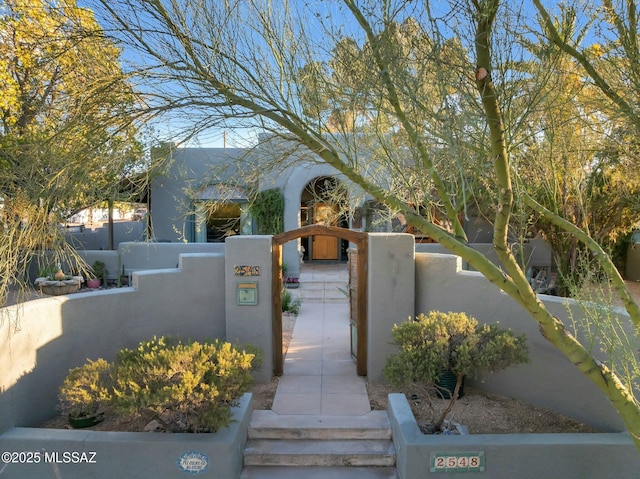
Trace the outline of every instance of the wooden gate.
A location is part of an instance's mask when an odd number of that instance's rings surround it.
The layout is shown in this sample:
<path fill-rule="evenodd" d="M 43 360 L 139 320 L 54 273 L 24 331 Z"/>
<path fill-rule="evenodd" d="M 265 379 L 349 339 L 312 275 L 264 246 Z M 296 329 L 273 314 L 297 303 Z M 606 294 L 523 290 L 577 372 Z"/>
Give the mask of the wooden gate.
<path fill-rule="evenodd" d="M 282 320 L 281 291 L 282 287 L 282 245 L 288 242 L 299 238 L 318 235 L 338 238 L 347 240 L 357 246 L 356 259 L 356 266 L 357 298 L 353 302 L 355 307 L 350 308 L 351 311 L 355 310 L 356 318 L 350 318 L 356 322 L 357 337 L 356 366 L 358 376 L 367 376 L 367 259 L 368 237 L 366 233 L 357 232 L 342 228 L 314 224 L 273 236 L 272 255 L 273 326 L 274 374 L 278 376 L 283 375 Z"/>

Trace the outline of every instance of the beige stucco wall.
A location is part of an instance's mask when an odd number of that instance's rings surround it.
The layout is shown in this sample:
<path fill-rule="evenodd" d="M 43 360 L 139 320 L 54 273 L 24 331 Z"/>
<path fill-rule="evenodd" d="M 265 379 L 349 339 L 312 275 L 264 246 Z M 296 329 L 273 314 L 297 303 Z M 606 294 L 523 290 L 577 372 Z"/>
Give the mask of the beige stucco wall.
<path fill-rule="evenodd" d="M 189 243 L 123 242 L 118 245 L 118 249 L 113 251 L 105 250 L 82 250 L 77 252 L 90 266 L 97 260 L 104 262 L 110 279 L 117 279 L 124 269 L 124 274 L 129 275 L 134 271 L 178 268 L 180 255 L 193 253 L 224 254 L 225 250 L 225 243 Z"/>
<path fill-rule="evenodd" d="M 225 272 L 226 280 L 226 339 L 231 342 L 249 343 L 260 348 L 263 353 L 262 367 L 254 373 L 254 377 L 257 382 L 268 383 L 271 379 L 274 366 L 273 357 L 274 352 L 273 345 L 272 322 L 273 303 L 272 298 L 272 236 L 234 236 L 227 239 Z M 237 297 L 237 284 L 247 282 L 256 283 L 257 304 L 238 304 Z M 241 276 L 235 271 L 235 266 L 250 266 L 259 268 L 259 274 L 252 276 Z"/>
<path fill-rule="evenodd" d="M 180 257 L 179 268 L 142 272 L 133 274 L 133 287 L 79 293 L 61 297 L 47 297 L 3 309 L 0 319 L 0 431 L 13 426 L 34 426 L 55 414 L 58 388 L 70 368 L 82 365 L 87 358 L 112 360 L 116 351 L 124 347 L 134 347 L 141 341 L 155 336 L 178 335 L 184 338 L 201 339 L 225 336 L 224 255 L 211 254 L 185 254 Z"/>
<path fill-rule="evenodd" d="M 387 357 L 395 352 L 396 348 L 392 344 L 391 330 L 394 324 L 405 320 L 414 313 L 415 296 L 416 292 L 415 283 L 414 236 L 407 234 L 370 233 L 368 243 L 368 296 L 367 303 L 368 345 L 367 368 L 369 380 L 373 382 L 384 382 L 383 370 Z"/>
<path fill-rule="evenodd" d="M 271 332 L 271 237 L 230 237 L 226 259 L 223 254 L 192 253 L 179 255 L 179 267 L 134 272 L 132 287 L 80 293 L 63 297 L 49 297 L 3 309 L 0 319 L 0 432 L 13 426 L 32 426 L 53 415 L 57 390 L 69 368 L 81 365 L 89 358 L 112 359 L 117 349 L 134 346 L 140 341 L 151 337 L 172 334 L 195 339 L 217 337 L 253 343 L 265 351 L 265 363 L 257 378 L 262 381 L 270 379 L 273 351 Z M 532 362 L 489 376 L 479 387 L 496 393 L 519 398 L 569 415 L 606 430 L 623 430 L 622 425 L 614 409 L 599 390 L 539 333 L 537 325 L 521 307 L 478 273 L 462 270 L 460 259 L 451 255 L 414 253 L 412 236 L 404 234 L 371 234 L 369 243 L 368 360 L 369 381 L 383 381 L 381 372 L 387 357 L 394 351 L 390 334 L 391 327 L 411 315 L 432 310 L 464 311 L 482 322 L 495 322 L 527 335 Z M 258 306 L 238 306 L 235 301 L 237 277 L 233 269 L 235 265 L 262 266 L 261 275 L 252 279 L 259 282 Z M 562 298 L 541 296 L 552 313 L 567 322 L 567 308 Z"/>
<path fill-rule="evenodd" d="M 502 327 L 510 328 L 518 334 L 526 334 L 530 352 L 530 363 L 513 367 L 492 375 L 477 383 L 480 388 L 500 394 L 525 400 L 533 404 L 552 409 L 593 425 L 606 431 L 617 431 L 625 429 L 615 410 L 599 389 L 592 383 L 551 344 L 540 333 L 536 322 L 513 300 L 477 272 L 463 271 L 460 258 L 450 255 L 417 253 L 416 258 L 416 314 L 433 310 L 465 312 L 483 323 L 499 322 Z M 567 302 L 565 298 L 540 295 L 544 303 L 556 317 L 569 324 Z M 573 307 L 576 314 L 582 314 L 574 303 Z"/>

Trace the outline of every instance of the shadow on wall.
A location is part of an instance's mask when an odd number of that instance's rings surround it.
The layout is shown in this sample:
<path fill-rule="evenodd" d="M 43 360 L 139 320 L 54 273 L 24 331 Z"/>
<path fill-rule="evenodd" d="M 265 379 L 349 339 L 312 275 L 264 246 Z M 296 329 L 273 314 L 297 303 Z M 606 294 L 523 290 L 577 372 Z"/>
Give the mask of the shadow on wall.
<path fill-rule="evenodd" d="M 36 426 L 56 413 L 57 391 L 69 369 L 84 364 L 88 358 L 112 360 L 117 350 L 126 347 L 134 347 L 141 341 L 155 336 L 172 335 L 193 339 L 224 338 L 226 333 L 224 288 L 210 288 L 212 279 L 224 283 L 224 256 L 212 254 L 186 254 L 181 256 L 179 269 L 142 272 L 134 275 L 134 287 L 104 290 L 66 296 L 42 298 L 15 307 L 19 312 L 19 319 L 0 322 L 0 411 L 0 431 L 16 426 Z"/>
<path fill-rule="evenodd" d="M 624 430 L 624 426 L 615 409 L 600 390 L 559 351 L 541 335 L 536 322 L 524 309 L 479 273 L 463 270 L 460 258 L 451 255 L 431 254 L 416 254 L 416 312 L 443 311 L 465 312 L 475 318 L 481 323 L 500 323 L 501 327 L 511 328 L 517 335 L 525 333 L 530 351 L 530 363 L 518 366 L 490 375 L 477 386 L 483 390 L 524 400 L 535 405 L 556 411 L 584 422 L 602 431 L 619 432 Z M 552 314 L 561 320 L 570 328 L 568 305 L 572 305 L 574 317 L 584 314 L 576 304 L 566 298 L 538 295 Z M 605 356 L 598 359 L 605 361 Z"/>

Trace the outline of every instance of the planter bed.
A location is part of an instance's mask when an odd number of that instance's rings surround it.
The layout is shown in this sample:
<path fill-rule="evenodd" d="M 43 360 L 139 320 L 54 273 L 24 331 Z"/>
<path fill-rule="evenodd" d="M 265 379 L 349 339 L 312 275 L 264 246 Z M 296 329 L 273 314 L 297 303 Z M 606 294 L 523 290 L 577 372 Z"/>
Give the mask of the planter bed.
<path fill-rule="evenodd" d="M 242 459 L 251 413 L 252 394 L 247 393 L 240 400 L 239 406 L 233 409 L 233 421 L 230 427 L 213 434 L 126 432 L 108 432 L 84 430 L 65 430 L 16 427 L 0 434 L 0 443 L 3 451 L 25 452 L 14 461 L 0 463 L 0 477 L 11 479 L 37 479 L 48 477 L 107 479 L 131 477 L 143 479 L 161 478 L 166 479 L 198 476 L 237 479 L 242 471 Z"/>
<path fill-rule="evenodd" d="M 538 479 L 544 477 L 556 477 L 566 479 L 596 478 L 601 479 L 637 479 L 640 468 L 640 456 L 627 433 L 557 434 L 487 434 L 448 436 L 423 435 L 419 429 L 407 400 L 403 394 L 390 394 L 388 400 L 388 410 L 397 457 L 397 475 L 399 479 L 470 477 L 476 476 L 488 479 L 499 478 Z M 447 469 L 446 465 L 456 461 L 468 468 L 457 466 Z M 473 460 L 476 467 L 468 466 L 469 458 L 482 458 Z"/>

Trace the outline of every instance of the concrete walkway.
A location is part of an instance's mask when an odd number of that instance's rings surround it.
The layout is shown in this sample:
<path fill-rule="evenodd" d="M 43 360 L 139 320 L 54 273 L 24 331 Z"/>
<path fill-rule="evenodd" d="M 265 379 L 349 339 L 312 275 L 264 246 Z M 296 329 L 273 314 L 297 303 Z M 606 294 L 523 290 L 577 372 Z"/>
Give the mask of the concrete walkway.
<path fill-rule="evenodd" d="M 316 302 L 303 302 L 293 330 L 292 338 L 285 358 L 283 375 L 280 379 L 272 407 L 273 411 L 279 414 L 312 415 L 355 415 L 364 414 L 370 411 L 365 378 L 357 376 L 355 360 L 351 357 L 350 346 L 349 302 L 332 303 L 320 300 Z M 335 289 L 337 281 L 347 282 L 348 276 L 346 265 L 304 265 L 300 277 L 301 289 L 308 282 L 323 282 Z"/>
<path fill-rule="evenodd" d="M 355 362 L 350 353 L 350 336 L 349 303 L 344 293 L 347 289 L 348 274 L 346 265 L 314 265 L 304 265 L 298 290 L 291 290 L 292 295 L 303 297 L 301 309 L 296 321 L 271 410 L 259 410 L 253 412 L 244 453 L 242 479 L 279 479 L 304 477 L 308 479 L 392 479 L 397 478 L 395 466 L 396 456 L 388 417 L 385 411 L 370 411 L 365 379 L 357 375 Z"/>

